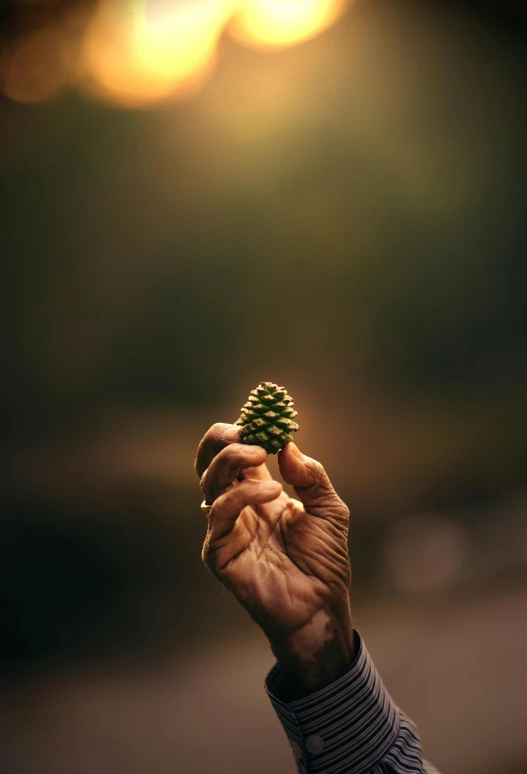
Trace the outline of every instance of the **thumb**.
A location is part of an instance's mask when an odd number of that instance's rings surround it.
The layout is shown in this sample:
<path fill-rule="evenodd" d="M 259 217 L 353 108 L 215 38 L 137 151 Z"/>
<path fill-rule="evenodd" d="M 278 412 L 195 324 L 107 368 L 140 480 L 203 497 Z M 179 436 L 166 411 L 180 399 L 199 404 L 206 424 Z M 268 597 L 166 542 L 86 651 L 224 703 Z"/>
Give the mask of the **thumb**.
<path fill-rule="evenodd" d="M 278 455 L 278 460 L 280 472 L 284 481 L 293 487 L 297 496 L 303 504 L 306 511 L 315 516 L 326 518 L 348 519 L 349 511 L 347 507 L 337 494 L 330 481 L 328 476 L 320 462 L 305 455 L 300 451 L 294 442 L 289 442 Z"/>

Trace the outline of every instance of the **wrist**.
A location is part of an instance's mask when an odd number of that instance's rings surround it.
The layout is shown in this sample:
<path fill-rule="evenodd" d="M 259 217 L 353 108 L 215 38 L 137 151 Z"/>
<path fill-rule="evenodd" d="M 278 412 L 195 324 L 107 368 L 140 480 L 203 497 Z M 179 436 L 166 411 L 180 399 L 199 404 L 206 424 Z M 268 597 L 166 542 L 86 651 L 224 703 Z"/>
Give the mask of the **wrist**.
<path fill-rule="evenodd" d="M 278 640 L 271 641 L 271 648 L 287 681 L 291 700 L 309 695 L 331 683 L 344 673 L 351 665 L 355 656 L 356 645 L 352 623 L 349 601 L 342 612 L 337 613 L 327 610 L 319 610 L 308 624 L 293 633 Z"/>

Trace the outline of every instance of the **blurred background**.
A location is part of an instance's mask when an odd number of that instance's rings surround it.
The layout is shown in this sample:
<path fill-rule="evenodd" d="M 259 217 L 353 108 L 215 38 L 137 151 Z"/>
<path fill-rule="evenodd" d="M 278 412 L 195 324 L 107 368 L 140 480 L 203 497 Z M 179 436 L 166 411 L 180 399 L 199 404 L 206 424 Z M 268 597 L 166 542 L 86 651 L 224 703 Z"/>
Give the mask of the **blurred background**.
<path fill-rule="evenodd" d="M 0 254 L 2 258 L 3 503 L 0 524 L 0 769 L 3 774 L 160 774 L 293 772 L 293 758 L 262 687 L 273 657 L 260 631 L 200 563 L 205 527 L 193 465 L 196 446 L 211 422 L 236 420 L 249 391 L 264 379 L 286 384 L 299 412 L 299 448 L 322 461 L 352 512 L 353 603 L 356 622 L 394 698 L 419 725 L 427 756 L 445 774 L 524 774 L 527 770 L 525 655 L 527 651 L 527 439 L 526 90 L 526 12 L 516 2 L 430 2 L 426 0 L 122 0 L 4 0 L 0 9 Z"/>

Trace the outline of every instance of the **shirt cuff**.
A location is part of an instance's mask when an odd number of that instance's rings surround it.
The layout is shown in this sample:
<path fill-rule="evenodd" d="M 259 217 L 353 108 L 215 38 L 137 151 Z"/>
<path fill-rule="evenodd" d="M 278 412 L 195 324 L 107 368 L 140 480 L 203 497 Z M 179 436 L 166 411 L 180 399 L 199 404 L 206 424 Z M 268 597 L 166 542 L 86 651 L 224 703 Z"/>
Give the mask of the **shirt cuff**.
<path fill-rule="evenodd" d="M 359 635 L 355 632 L 357 647 L 355 658 L 347 671 L 331 684 L 304 698 L 292 701 L 287 701 L 287 681 L 278 663 L 270 670 L 265 682 L 266 691 L 288 738 L 301 774 L 364 774 L 375 768 L 383 759 L 396 740 L 399 731 L 400 713 L 387 691 Z"/>

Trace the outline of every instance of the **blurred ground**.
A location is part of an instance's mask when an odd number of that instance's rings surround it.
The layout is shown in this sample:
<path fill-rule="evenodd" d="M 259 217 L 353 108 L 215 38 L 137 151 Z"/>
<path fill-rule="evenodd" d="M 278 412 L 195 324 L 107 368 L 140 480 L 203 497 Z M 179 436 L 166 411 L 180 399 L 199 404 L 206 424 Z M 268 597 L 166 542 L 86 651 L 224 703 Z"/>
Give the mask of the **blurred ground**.
<path fill-rule="evenodd" d="M 240 629 L 233 640 L 224 635 L 175 660 L 160 661 L 134 669 L 121 665 L 101 675 L 99 670 L 59 675 L 56 680 L 44 681 L 28 692 L 3 700 L 0 726 L 3 772 L 30 774 L 113 774 L 118 771 L 134 774 L 185 772 L 195 774 L 210 770 L 235 773 L 293 772 L 294 764 L 282 730 L 265 695 L 261 682 L 273 662 L 267 645 L 257 631 Z M 521 774 L 527 767 L 527 744 L 524 733 L 527 704 L 523 681 L 527 628 L 524 611 L 527 600 L 527 586 L 521 585 L 445 603 L 427 599 L 417 606 L 397 603 L 359 608 L 355 620 L 394 698 L 418 722 L 427 755 L 443 773 L 460 774 L 475 770 L 482 774 Z"/>

